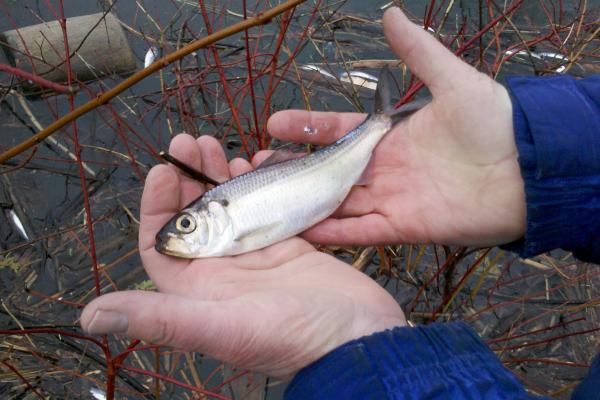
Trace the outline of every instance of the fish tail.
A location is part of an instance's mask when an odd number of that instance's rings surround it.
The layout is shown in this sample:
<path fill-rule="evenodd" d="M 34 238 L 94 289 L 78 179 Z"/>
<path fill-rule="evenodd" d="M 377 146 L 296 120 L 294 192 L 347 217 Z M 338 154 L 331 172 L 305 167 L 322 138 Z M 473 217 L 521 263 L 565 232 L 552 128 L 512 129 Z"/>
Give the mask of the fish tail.
<path fill-rule="evenodd" d="M 374 103 L 374 114 L 384 114 L 390 117 L 393 125 L 398 123 L 431 102 L 431 97 L 417 100 L 407 103 L 396 109 L 393 104 L 391 99 L 390 84 L 392 80 L 391 72 L 386 64 L 381 70 L 375 94 Z"/>
<path fill-rule="evenodd" d="M 392 77 L 388 66 L 387 65 L 382 68 L 379 76 L 375 94 L 374 103 L 374 114 L 383 114 L 390 115 L 394 110 L 391 98 L 390 88 L 390 84 Z"/>

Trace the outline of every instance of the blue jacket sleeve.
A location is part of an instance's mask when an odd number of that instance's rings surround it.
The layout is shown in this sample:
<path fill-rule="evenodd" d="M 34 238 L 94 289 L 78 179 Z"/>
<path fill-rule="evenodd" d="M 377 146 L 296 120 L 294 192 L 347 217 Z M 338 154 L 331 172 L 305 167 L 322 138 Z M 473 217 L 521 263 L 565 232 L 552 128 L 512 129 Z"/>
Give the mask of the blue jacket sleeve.
<path fill-rule="evenodd" d="M 600 391 L 597 389 L 600 388 L 600 352 L 595 357 L 586 376 L 580 384 L 575 389 L 570 400 L 600 400 Z"/>
<path fill-rule="evenodd" d="M 288 386 L 285 396 L 286 400 L 337 399 L 375 399 L 379 400 L 394 399 L 478 399 L 501 400 L 538 399 L 526 393 L 521 384 L 513 374 L 509 372 L 469 326 L 461 321 L 447 324 L 434 324 L 412 328 L 404 327 L 373 334 L 345 344 L 299 372 Z"/>
<path fill-rule="evenodd" d="M 521 172 L 524 179 L 527 205 L 527 223 L 526 234 L 523 240 L 504 246 L 519 253 L 526 258 L 559 247 L 571 251 L 582 260 L 600 262 L 600 74 L 581 80 L 576 80 L 569 76 L 560 76 L 543 78 L 523 77 L 514 77 L 507 79 L 513 105 L 513 122 Z"/>

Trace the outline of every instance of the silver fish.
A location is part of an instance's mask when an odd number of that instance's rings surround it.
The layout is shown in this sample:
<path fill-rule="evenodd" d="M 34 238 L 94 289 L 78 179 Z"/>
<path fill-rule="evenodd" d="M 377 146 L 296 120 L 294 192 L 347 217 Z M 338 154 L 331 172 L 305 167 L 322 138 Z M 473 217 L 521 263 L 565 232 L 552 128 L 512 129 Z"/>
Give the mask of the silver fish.
<path fill-rule="evenodd" d="M 147 51 L 145 55 L 144 62 L 144 68 L 146 68 L 151 65 L 155 61 L 159 54 L 159 50 L 157 47 L 151 46 Z"/>
<path fill-rule="evenodd" d="M 21 221 L 14 210 L 10 209 L 8 212 L 10 219 L 13 223 L 17 230 L 25 240 L 29 240 L 29 237 Z"/>
<path fill-rule="evenodd" d="M 155 247 L 160 253 L 185 258 L 200 258 L 235 255 L 259 249 L 296 235 L 330 216 L 343 201 L 351 189 L 359 180 L 371 157 L 372 151 L 395 123 L 423 106 L 416 101 L 396 110 L 392 108 L 389 90 L 389 71 L 385 68 L 381 73 L 375 96 L 375 111 L 360 125 L 334 143 L 302 157 L 290 159 L 289 152 L 276 152 L 254 171 L 241 175 L 213 188 L 187 206 L 170 220 L 157 234 Z"/>
<path fill-rule="evenodd" d="M 344 72 L 340 74 L 340 79 L 345 79 L 360 78 L 370 82 L 376 83 L 378 80 L 378 78 L 368 73 L 360 71 L 352 71 L 348 72 Z"/>
<path fill-rule="evenodd" d="M 352 71 L 348 72 L 343 72 L 340 76 L 340 82 L 350 83 L 356 86 L 368 89 L 375 90 L 377 86 L 378 78 L 370 74 L 360 71 Z"/>

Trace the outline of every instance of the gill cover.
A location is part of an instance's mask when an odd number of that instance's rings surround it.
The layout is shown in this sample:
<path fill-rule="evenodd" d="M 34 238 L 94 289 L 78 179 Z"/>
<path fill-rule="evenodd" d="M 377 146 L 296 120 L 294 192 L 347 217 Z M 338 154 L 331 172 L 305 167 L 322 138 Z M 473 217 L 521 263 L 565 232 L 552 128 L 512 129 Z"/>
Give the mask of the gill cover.
<path fill-rule="evenodd" d="M 232 222 L 222 202 L 211 201 L 207 204 L 199 206 L 192 205 L 176 215 L 157 234 L 155 247 L 158 252 L 184 258 L 192 258 L 212 256 L 217 256 L 230 247 L 233 240 L 233 229 Z"/>

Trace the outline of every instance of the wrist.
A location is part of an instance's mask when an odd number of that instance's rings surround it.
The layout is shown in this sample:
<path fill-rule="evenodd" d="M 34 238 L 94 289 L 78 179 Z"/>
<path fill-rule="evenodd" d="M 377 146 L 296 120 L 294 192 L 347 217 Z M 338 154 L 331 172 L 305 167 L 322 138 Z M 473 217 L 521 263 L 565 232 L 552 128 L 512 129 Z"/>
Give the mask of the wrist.
<path fill-rule="evenodd" d="M 369 315 L 369 318 L 361 319 L 356 319 L 352 331 L 352 333 L 344 343 L 340 343 L 340 346 L 357 339 L 377 333 L 398 328 L 409 327 L 405 317 L 400 309 L 400 315 L 381 315 L 374 317 Z"/>

